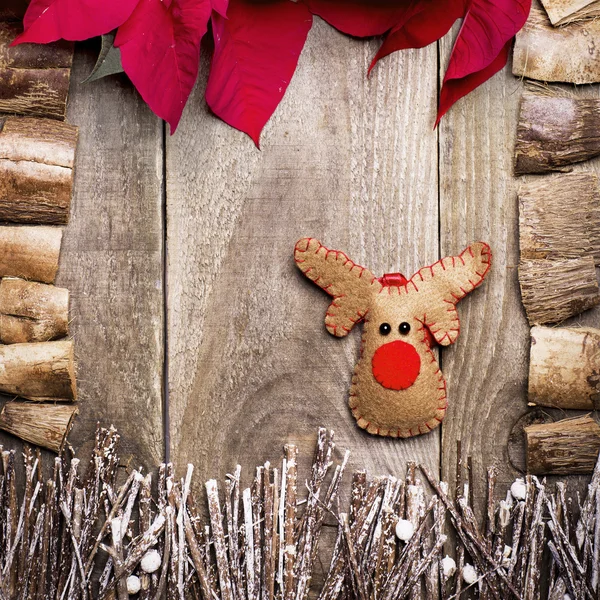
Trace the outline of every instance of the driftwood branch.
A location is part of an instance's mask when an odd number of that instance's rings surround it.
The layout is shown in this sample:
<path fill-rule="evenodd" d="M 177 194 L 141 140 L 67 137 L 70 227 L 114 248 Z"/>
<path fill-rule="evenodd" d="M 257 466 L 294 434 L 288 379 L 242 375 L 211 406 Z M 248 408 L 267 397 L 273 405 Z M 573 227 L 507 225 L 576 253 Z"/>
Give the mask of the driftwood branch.
<path fill-rule="evenodd" d="M 0 414 L 0 428 L 26 441 L 56 452 L 61 452 L 68 434 L 74 417 L 78 412 L 76 407 L 71 405 L 60 405 L 14 402 L 7 402 Z"/>
<path fill-rule="evenodd" d="M 515 173 L 518 175 L 530 173 L 543 173 L 562 169 L 570 165 L 590 159 L 600 154 L 600 100 L 593 98 L 581 98 L 550 91 L 544 94 L 538 92 L 526 91 L 522 97 L 516 136 L 515 155 Z M 596 63 L 600 65 L 600 58 Z"/>
<path fill-rule="evenodd" d="M 528 390 L 528 399 L 530 404 L 568 409 L 594 410 L 600 406 L 600 330 L 591 328 L 558 328 L 534 327 L 531 331 L 531 345 Z"/>
<path fill-rule="evenodd" d="M 581 313 L 600 303 L 600 298 L 594 258 L 591 256 L 574 259 L 556 260 L 521 260 L 519 264 L 519 279 L 522 300 L 530 325 L 559 323 L 570 317 Z"/>
<path fill-rule="evenodd" d="M 57 273 L 62 236 L 62 229 L 58 227 L 40 226 L 0 226 L 0 277 L 10 276 L 47 283 L 53 283 Z"/>
<path fill-rule="evenodd" d="M 594 469 L 600 450 L 600 426 L 589 416 L 565 419 L 554 423 L 544 424 L 536 424 L 525 428 L 527 447 L 527 469 L 529 473 L 538 474 L 562 474 L 591 473 Z"/>
<path fill-rule="evenodd" d="M 77 128 L 69 124 L 49 119 L 21 118 L 7 118 L 0 133 L 0 221 L 39 224 L 59 225 L 68 223 L 73 183 L 73 171 L 77 138 Z"/>
<path fill-rule="evenodd" d="M 553 259 L 576 258 L 593 255 L 597 265 L 600 261 L 600 191 L 598 177 L 591 173 L 558 174 L 548 177 L 531 179 L 521 185 L 518 195 L 519 207 L 520 255 L 522 259 Z M 569 202 L 565 202 L 565 198 L 569 198 Z"/>
<path fill-rule="evenodd" d="M 64 42 L 41 46 L 28 44 L 10 47 L 11 42 L 22 30 L 20 23 L 0 21 L 0 112 L 16 114 L 64 119 L 65 115 L 73 53 L 73 44 Z"/>
<path fill-rule="evenodd" d="M 18 344 L 0 346 L 0 391 L 32 400 L 41 401 L 53 401 L 57 400 L 70 401 L 77 400 L 76 387 L 74 354 L 72 341 L 58 341 L 54 342 Z"/>
<path fill-rule="evenodd" d="M 598 0 L 541 0 L 552 25 L 557 26 L 600 16 L 600 5 Z"/>
<path fill-rule="evenodd" d="M 600 34 L 600 22 L 596 20 L 581 21 L 565 27 L 553 28 L 545 12 L 537 0 L 533 1 L 529 17 L 524 27 L 516 36 L 513 58 L 513 75 L 544 81 L 557 82 L 569 82 L 577 84 L 600 82 L 600 50 L 595 42 Z"/>
<path fill-rule="evenodd" d="M 7 344 L 33 342 L 45 342 L 64 337 L 68 334 L 68 316 L 69 294 L 67 289 L 39 283 L 31 282 L 16 278 L 3 278 L 0 282 L 0 342 Z"/>

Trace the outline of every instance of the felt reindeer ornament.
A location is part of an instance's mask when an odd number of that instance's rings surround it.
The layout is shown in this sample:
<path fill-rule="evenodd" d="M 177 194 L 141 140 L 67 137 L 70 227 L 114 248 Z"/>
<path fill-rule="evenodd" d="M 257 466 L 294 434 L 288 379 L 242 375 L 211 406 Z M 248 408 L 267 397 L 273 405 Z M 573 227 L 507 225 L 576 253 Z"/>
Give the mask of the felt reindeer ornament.
<path fill-rule="evenodd" d="M 446 347 L 456 341 L 460 329 L 456 303 L 483 282 L 491 267 L 491 251 L 487 244 L 479 242 L 468 247 L 459 255 L 442 259 L 430 266 L 422 268 L 408 280 L 398 272 L 378 278 L 368 270 L 354 263 L 342 252 L 328 249 L 315 239 L 303 238 L 295 246 L 295 262 L 306 276 L 333 297 L 325 318 L 326 329 L 335 336 L 344 338 L 359 321 L 365 321 L 360 356 L 353 375 L 349 396 L 350 408 L 360 427 L 373 434 L 396 437 L 409 437 L 431 431 L 443 420 L 447 406 L 446 383 L 431 348 L 434 342 Z"/>

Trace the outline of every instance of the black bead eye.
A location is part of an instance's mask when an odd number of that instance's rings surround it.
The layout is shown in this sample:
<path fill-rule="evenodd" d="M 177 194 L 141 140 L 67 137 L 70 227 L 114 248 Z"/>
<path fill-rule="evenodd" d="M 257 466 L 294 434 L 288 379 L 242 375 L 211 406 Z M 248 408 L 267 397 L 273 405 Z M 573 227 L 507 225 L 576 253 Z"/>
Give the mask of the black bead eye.
<path fill-rule="evenodd" d="M 400 334 L 405 335 L 409 333 L 411 328 L 409 323 L 407 322 L 402 322 L 399 326 L 399 330 Z"/>
<path fill-rule="evenodd" d="M 390 324 L 386 323 L 382 323 L 379 328 L 380 334 L 385 336 L 389 334 L 391 332 L 391 328 Z"/>

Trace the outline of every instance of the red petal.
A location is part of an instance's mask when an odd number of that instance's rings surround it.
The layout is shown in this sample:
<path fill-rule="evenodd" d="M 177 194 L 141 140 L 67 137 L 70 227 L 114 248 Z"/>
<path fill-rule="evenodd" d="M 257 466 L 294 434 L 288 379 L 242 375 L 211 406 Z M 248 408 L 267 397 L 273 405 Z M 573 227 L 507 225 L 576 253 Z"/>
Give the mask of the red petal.
<path fill-rule="evenodd" d="M 442 117 L 451 107 L 455 102 L 472 91 L 490 78 L 504 67 L 507 61 L 512 44 L 512 38 L 506 44 L 496 59 L 489 65 L 483 69 L 459 79 L 455 79 L 445 80 L 441 91 L 437 117 L 435 126 L 437 126 Z"/>
<path fill-rule="evenodd" d="M 212 6 L 213 10 L 217 12 L 219 14 L 224 17 L 226 17 L 227 10 L 228 6 L 228 0 L 212 0 Z"/>
<path fill-rule="evenodd" d="M 461 18 L 465 11 L 464 0 L 454 0 L 450 2 L 441 2 L 437 0 L 423 0 L 416 5 L 412 11 L 407 11 L 405 19 L 393 27 L 387 36 L 372 62 L 369 71 L 374 67 L 378 60 L 396 51 L 409 48 L 422 48 L 438 40 L 448 32 L 457 19 Z"/>
<path fill-rule="evenodd" d="M 469 7 L 451 54 L 440 97 L 440 103 L 436 124 L 454 102 L 474 89 L 501 69 L 506 63 L 513 37 L 524 25 L 530 10 L 531 0 L 471 0 Z"/>
<path fill-rule="evenodd" d="M 105 34 L 113 30 L 129 18 L 139 0 L 32 0 L 24 17 L 24 32 L 16 38 L 13 44 L 29 42 L 38 43 L 47 43 L 62 39 L 73 41 L 78 41 Z"/>
<path fill-rule="evenodd" d="M 418 3 L 417 0 L 407 0 L 403 2 L 395 0 L 303 0 L 313 14 L 318 15 L 338 30 L 350 35 L 358 37 L 366 37 L 380 35 L 391 29 L 395 25 L 404 18 L 405 13 L 412 10 L 414 5 Z"/>
<path fill-rule="evenodd" d="M 206 32 L 211 10 L 211 0 L 173 0 L 168 3 L 162 0 L 141 0 L 128 21 L 119 28 L 114 45 L 120 48 L 123 68 L 145 101 L 156 114 L 171 125 L 171 134 L 175 131 L 188 98 L 197 77 L 201 38 Z"/>
<path fill-rule="evenodd" d="M 232 126 L 248 134 L 258 146 L 261 131 L 281 100 L 293 75 L 299 57 L 312 23 L 312 16 L 305 5 L 284 0 L 269 2 L 257 2 L 253 0 L 229 0 L 228 20 L 213 12 L 212 19 L 215 50 L 206 91 L 207 103 L 216 115 Z"/>

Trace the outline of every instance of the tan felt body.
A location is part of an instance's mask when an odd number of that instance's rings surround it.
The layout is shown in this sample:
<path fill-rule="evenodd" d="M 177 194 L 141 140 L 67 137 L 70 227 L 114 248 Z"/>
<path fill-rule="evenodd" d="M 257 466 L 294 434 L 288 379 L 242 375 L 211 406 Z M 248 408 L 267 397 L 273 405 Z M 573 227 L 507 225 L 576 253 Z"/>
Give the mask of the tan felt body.
<path fill-rule="evenodd" d="M 373 434 L 396 437 L 408 437 L 431 431 L 442 421 L 447 407 L 446 384 L 431 348 L 433 340 L 442 346 L 454 343 L 461 329 L 455 304 L 482 283 L 491 266 L 491 252 L 487 244 L 479 242 L 470 246 L 457 256 L 444 258 L 432 265 L 421 269 L 408 281 L 392 276 L 376 277 L 368 270 L 355 264 L 342 252 L 329 250 L 314 239 L 305 238 L 296 243 L 295 258 L 297 265 L 307 277 L 334 297 L 324 318 L 328 331 L 338 337 L 346 336 L 357 322 L 364 321 L 361 353 L 353 375 L 349 404 L 358 425 Z M 374 354 L 395 341 L 410 344 L 418 356 L 418 373 L 405 389 L 391 389 L 378 381 L 374 373 Z M 383 324 L 389 325 L 389 334 L 382 334 L 379 327 Z M 401 333 L 400 324 L 409 330 Z"/>

